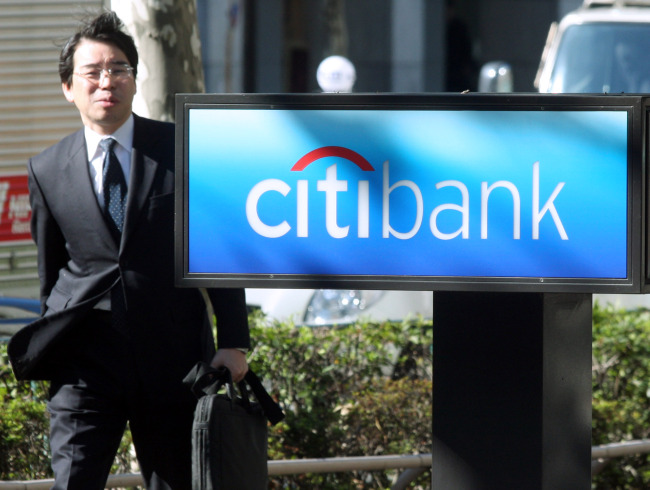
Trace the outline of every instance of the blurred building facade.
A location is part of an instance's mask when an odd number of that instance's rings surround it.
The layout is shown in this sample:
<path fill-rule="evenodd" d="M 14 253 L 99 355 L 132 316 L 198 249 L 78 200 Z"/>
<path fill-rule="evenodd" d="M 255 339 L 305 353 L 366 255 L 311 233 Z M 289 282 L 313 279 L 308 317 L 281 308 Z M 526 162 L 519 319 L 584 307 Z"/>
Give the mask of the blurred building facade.
<path fill-rule="evenodd" d="M 488 61 L 505 60 L 514 68 L 514 91 L 532 91 L 534 78 L 550 23 L 578 6 L 582 0 L 196 0 L 207 88 L 208 92 L 320 92 L 315 72 L 322 60 L 331 55 L 342 55 L 353 62 L 356 72 L 355 92 L 431 92 L 475 90 L 479 66 Z M 112 4 L 111 0 L 0 0 L 0 190 L 0 222 L 21 225 L 5 234 L 0 228 L 0 292 L 36 291 L 37 282 L 35 250 L 31 241 L 23 236 L 28 227 L 25 163 L 28 158 L 79 127 L 78 112 L 62 96 L 57 73 L 57 58 L 63 42 L 84 15 Z M 456 16 L 453 24 L 448 19 L 450 5 Z M 447 67 L 456 64 L 455 76 L 448 74 Z"/>
<path fill-rule="evenodd" d="M 581 0 L 197 0 L 207 87 L 208 92 L 319 92 L 315 72 L 321 60 L 331 55 L 343 55 L 353 62 L 357 75 L 356 92 L 431 92 L 476 90 L 478 73 L 483 63 L 498 60 L 506 61 L 514 68 L 514 91 L 524 92 L 533 91 L 533 82 L 550 24 L 580 5 Z"/>

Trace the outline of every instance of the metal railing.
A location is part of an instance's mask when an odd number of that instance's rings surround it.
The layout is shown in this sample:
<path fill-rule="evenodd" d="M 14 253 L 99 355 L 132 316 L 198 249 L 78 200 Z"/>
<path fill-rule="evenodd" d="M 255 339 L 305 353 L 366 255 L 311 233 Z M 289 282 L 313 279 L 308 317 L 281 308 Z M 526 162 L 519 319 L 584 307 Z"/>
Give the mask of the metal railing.
<path fill-rule="evenodd" d="M 592 447 L 592 461 L 591 468 L 592 476 L 601 472 L 611 461 L 614 458 L 636 454 L 650 453 L 650 439 L 646 439 L 615 443 L 606 444 Z"/>
<path fill-rule="evenodd" d="M 602 459 L 606 459 L 634 454 L 650 453 L 650 439 L 644 439 L 618 443 L 613 443 L 592 447 L 592 460 Z"/>
<path fill-rule="evenodd" d="M 268 466 L 269 476 L 275 476 L 295 474 L 340 472 L 355 471 L 376 471 L 390 469 L 400 469 L 404 470 L 390 490 L 403 490 L 421 474 L 432 468 L 432 453 L 416 455 L 399 455 L 313 459 L 269 461 Z M 650 453 L 650 439 L 632 441 L 595 446 L 591 447 L 591 458 L 595 468 L 613 458 L 635 454 Z M 0 490 L 48 490 L 53 484 L 53 479 L 28 481 L 0 481 Z M 107 479 L 106 489 L 140 486 L 144 484 L 140 473 L 112 475 Z"/>
<path fill-rule="evenodd" d="M 390 469 L 405 469 L 390 490 L 403 490 L 410 483 L 421 474 L 432 467 L 432 454 L 374 456 L 335 458 L 269 461 L 268 466 L 269 476 L 274 476 L 294 474 L 358 471 L 374 471 Z M 0 481 L 0 490 L 48 490 L 54 482 L 51 478 L 47 480 L 23 481 Z M 141 475 L 137 473 L 130 474 L 110 475 L 105 488 L 115 488 L 139 486 L 144 485 Z"/>

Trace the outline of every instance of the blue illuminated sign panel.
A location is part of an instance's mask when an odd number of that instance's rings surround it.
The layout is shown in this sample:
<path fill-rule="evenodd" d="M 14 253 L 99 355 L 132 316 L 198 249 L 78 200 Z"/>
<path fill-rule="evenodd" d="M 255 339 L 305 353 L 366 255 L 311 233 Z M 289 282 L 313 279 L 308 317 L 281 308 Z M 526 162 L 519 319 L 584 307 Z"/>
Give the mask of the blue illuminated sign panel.
<path fill-rule="evenodd" d="M 362 278 L 367 281 L 408 278 L 411 283 L 447 281 L 451 278 L 539 283 L 601 280 L 630 282 L 629 165 L 630 112 L 614 107 L 578 107 L 541 110 L 537 107 L 487 108 L 331 107 L 249 107 L 240 104 L 231 106 L 198 105 L 186 109 L 184 172 L 185 275 L 275 280 L 285 278 L 315 280 Z"/>

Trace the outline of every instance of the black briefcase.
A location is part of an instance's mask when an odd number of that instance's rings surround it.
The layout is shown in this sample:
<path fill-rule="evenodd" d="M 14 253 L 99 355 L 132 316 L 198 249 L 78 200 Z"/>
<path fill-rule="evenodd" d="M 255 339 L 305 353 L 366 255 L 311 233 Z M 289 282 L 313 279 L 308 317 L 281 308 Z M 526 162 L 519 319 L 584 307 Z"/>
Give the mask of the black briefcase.
<path fill-rule="evenodd" d="M 255 374 L 249 370 L 244 381 L 233 385 L 228 369 L 215 369 L 204 363 L 198 363 L 186 377 L 184 381 L 199 399 L 195 412 L 192 437 L 192 490 L 262 490 L 268 488 L 268 458 L 267 454 L 268 438 L 267 426 L 269 421 L 274 424 L 280 421 L 284 416 L 279 406 L 272 400 Z M 257 401 L 250 400 L 249 387 Z M 226 393 L 218 393 L 224 388 Z"/>

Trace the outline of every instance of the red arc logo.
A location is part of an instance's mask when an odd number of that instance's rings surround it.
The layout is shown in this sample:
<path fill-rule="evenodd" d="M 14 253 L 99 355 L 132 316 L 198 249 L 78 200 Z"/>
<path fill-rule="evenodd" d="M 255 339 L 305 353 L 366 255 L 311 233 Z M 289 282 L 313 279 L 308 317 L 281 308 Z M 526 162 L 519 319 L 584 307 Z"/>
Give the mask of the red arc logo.
<path fill-rule="evenodd" d="M 313 162 L 322 158 L 334 156 L 344 158 L 352 162 L 364 171 L 373 171 L 375 170 L 367 160 L 358 153 L 345 147 L 335 146 L 326 146 L 314 150 L 306 154 L 295 163 L 291 170 L 292 171 L 302 171 Z"/>

